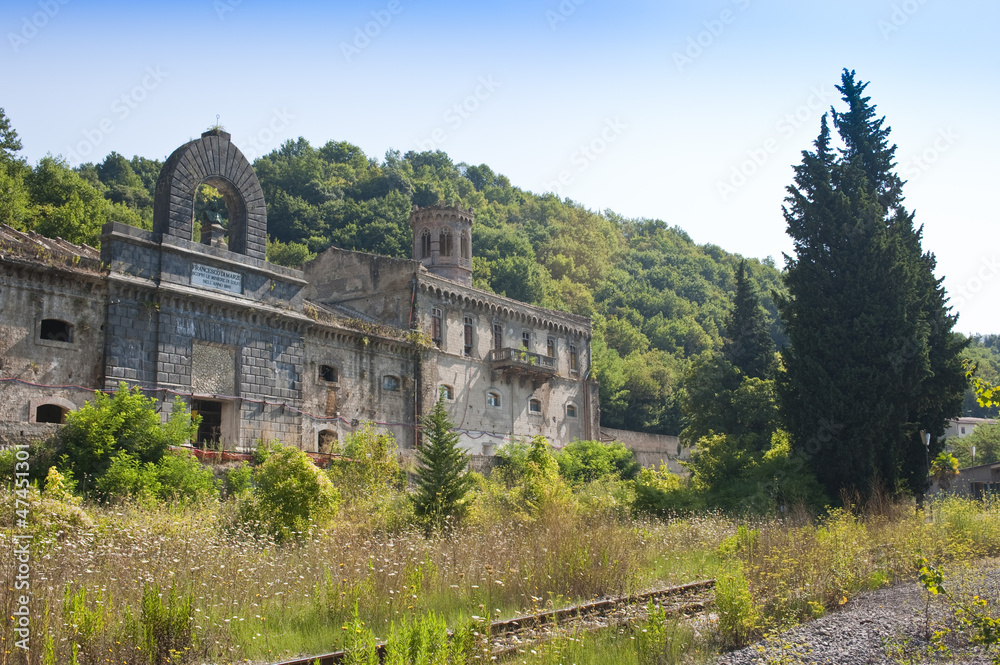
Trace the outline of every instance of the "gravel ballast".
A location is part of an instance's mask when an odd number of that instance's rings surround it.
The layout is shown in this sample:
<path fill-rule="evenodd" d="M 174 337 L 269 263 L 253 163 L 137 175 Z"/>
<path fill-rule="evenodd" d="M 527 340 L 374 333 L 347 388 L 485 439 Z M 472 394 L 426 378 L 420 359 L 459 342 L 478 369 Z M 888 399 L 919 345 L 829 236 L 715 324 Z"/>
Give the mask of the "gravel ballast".
<path fill-rule="evenodd" d="M 1000 651 L 970 645 L 966 636 L 951 636 L 945 642 L 952 650 L 952 656 L 934 655 L 924 636 L 926 593 L 915 579 L 888 588 L 860 594 L 846 604 L 821 618 L 796 627 L 780 635 L 719 657 L 715 662 L 719 665 L 743 665 L 767 663 L 827 663 L 839 665 L 858 665 L 926 662 L 986 665 L 994 663 Z M 975 593 L 991 601 L 991 613 L 996 613 L 1000 573 L 997 559 L 978 564 L 975 569 L 949 580 L 946 570 L 945 586 L 951 599 Z M 930 613 L 932 628 L 955 627 L 954 612 L 946 598 L 933 597 Z"/>

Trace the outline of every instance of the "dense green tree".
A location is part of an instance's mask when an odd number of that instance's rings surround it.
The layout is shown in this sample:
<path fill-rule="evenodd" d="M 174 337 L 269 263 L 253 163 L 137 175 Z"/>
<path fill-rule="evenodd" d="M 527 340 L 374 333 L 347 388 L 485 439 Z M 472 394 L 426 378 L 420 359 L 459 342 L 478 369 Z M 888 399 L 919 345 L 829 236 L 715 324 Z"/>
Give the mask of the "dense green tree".
<path fill-rule="evenodd" d="M 582 441 L 576 440 L 563 447 L 556 457 L 561 475 L 572 483 L 584 483 L 610 476 L 620 480 L 631 480 L 636 476 L 641 468 L 634 452 L 619 442 L 607 443 L 589 440 Z"/>
<path fill-rule="evenodd" d="M 411 496 L 415 514 L 429 530 L 439 529 L 462 517 L 467 507 L 467 495 L 472 486 L 473 480 L 466 472 L 469 457 L 459 446 L 459 435 L 452 431 L 454 426 L 448 418 L 443 399 L 438 399 L 428 415 L 422 419 L 422 444 L 417 450 L 416 490 Z"/>
<path fill-rule="evenodd" d="M 956 318 L 948 313 L 943 288 L 933 275 L 933 256 L 921 253 L 921 233 L 902 204 L 901 181 L 893 171 L 895 146 L 888 143 L 888 129 L 864 93 L 867 83 L 856 83 L 853 72 L 844 71 L 839 89 L 849 110 L 832 114 L 844 147 L 835 153 L 825 114 L 812 152 L 804 151 L 783 210 L 796 255 L 788 263 L 785 278 L 788 294 L 780 305 L 791 345 L 783 351 L 784 370 L 780 388 L 784 419 L 796 450 L 806 454 L 815 473 L 831 496 L 847 488 L 866 493 L 879 483 L 891 491 L 906 489 L 923 494 L 927 469 L 919 431 L 928 430 L 935 438 L 931 453 L 937 453 L 946 419 L 958 414 L 964 387 L 959 356 L 963 343 L 951 333 Z"/>
<path fill-rule="evenodd" d="M 981 424 L 976 426 L 968 436 L 951 438 L 947 439 L 947 445 L 951 452 L 959 461 L 960 466 L 963 467 L 1000 462 L 1000 424 Z M 975 459 L 973 459 L 972 450 L 975 446 Z"/>
<path fill-rule="evenodd" d="M 22 149 L 22 144 L 15 129 L 12 126 L 3 108 L 0 108 L 0 163 L 12 161 L 17 159 L 16 153 Z"/>
<path fill-rule="evenodd" d="M 774 343 L 770 335 L 764 313 L 760 306 L 754 287 L 748 276 L 746 260 L 741 260 L 738 264 L 735 277 L 736 285 L 733 308 L 726 324 L 726 338 L 723 345 L 723 352 L 726 359 L 746 376 L 763 379 L 770 377 L 774 367 Z"/>

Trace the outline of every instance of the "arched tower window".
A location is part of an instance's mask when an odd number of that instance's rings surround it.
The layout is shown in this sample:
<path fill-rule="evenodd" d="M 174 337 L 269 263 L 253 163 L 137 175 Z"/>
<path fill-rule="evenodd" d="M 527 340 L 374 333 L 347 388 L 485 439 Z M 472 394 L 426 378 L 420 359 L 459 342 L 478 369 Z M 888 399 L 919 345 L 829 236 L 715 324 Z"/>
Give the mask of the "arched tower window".
<path fill-rule="evenodd" d="M 469 240 L 468 233 L 462 232 L 460 239 L 461 241 L 461 256 L 463 259 L 470 260 L 471 259 L 470 244 Z"/>
<path fill-rule="evenodd" d="M 439 252 L 441 256 L 451 256 L 453 252 L 453 236 L 449 228 L 441 231 L 439 238 Z"/>
<path fill-rule="evenodd" d="M 423 259 L 431 258 L 431 236 L 429 230 L 425 230 L 421 233 L 420 242 L 421 249 L 420 252 L 420 258 Z"/>

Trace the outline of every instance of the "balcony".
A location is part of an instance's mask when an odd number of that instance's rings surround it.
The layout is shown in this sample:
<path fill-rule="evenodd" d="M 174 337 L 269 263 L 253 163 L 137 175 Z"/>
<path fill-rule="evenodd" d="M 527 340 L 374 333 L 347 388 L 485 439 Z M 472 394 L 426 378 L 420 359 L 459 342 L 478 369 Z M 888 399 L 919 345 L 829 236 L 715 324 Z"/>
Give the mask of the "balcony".
<path fill-rule="evenodd" d="M 556 359 L 548 356 L 530 352 L 523 349 L 507 348 L 490 350 L 488 358 L 492 370 L 521 374 L 543 379 L 555 375 L 556 371 Z"/>

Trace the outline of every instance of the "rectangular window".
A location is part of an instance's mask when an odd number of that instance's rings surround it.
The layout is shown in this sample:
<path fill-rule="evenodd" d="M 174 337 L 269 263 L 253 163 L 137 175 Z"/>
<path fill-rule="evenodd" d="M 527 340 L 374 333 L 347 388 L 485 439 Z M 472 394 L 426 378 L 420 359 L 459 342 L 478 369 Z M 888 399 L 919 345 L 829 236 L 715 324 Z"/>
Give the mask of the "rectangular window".
<path fill-rule="evenodd" d="M 547 338 L 547 344 L 546 355 L 551 358 L 555 356 L 555 340 L 552 338 Z"/>
<path fill-rule="evenodd" d="M 431 311 L 432 326 L 431 335 L 432 341 L 434 345 L 440 347 L 442 340 L 442 311 L 438 308 L 433 308 Z"/>
<path fill-rule="evenodd" d="M 384 391 L 398 391 L 400 388 L 400 383 L 399 378 L 391 375 L 385 375 L 383 378 L 383 382 L 382 386 Z"/>
<path fill-rule="evenodd" d="M 503 348 L 503 329 L 501 324 L 495 323 L 493 326 L 493 347 L 495 350 L 499 350 Z"/>
<path fill-rule="evenodd" d="M 571 344 L 569 347 L 569 356 L 570 372 L 578 372 L 578 358 L 577 349 L 576 345 Z"/>
<path fill-rule="evenodd" d="M 525 349 L 530 349 L 530 345 L 531 335 L 530 331 L 522 331 L 522 347 Z"/>
<path fill-rule="evenodd" d="M 473 349 L 473 318 L 467 315 L 464 319 L 464 352 L 466 356 L 471 356 Z"/>
<path fill-rule="evenodd" d="M 577 418 L 577 407 L 573 404 L 568 404 L 566 408 L 567 417 L 573 418 Z"/>
<path fill-rule="evenodd" d="M 328 382 L 338 382 L 338 375 L 335 367 L 328 365 L 321 365 L 319 371 L 319 376 L 320 380 Z"/>
<path fill-rule="evenodd" d="M 529 412 L 532 413 L 540 414 L 542 410 L 541 401 L 533 398 L 529 400 Z"/>
<path fill-rule="evenodd" d="M 452 401 L 454 398 L 454 390 L 452 386 L 443 384 L 440 387 L 440 394 L 441 398 L 447 401 Z"/>

